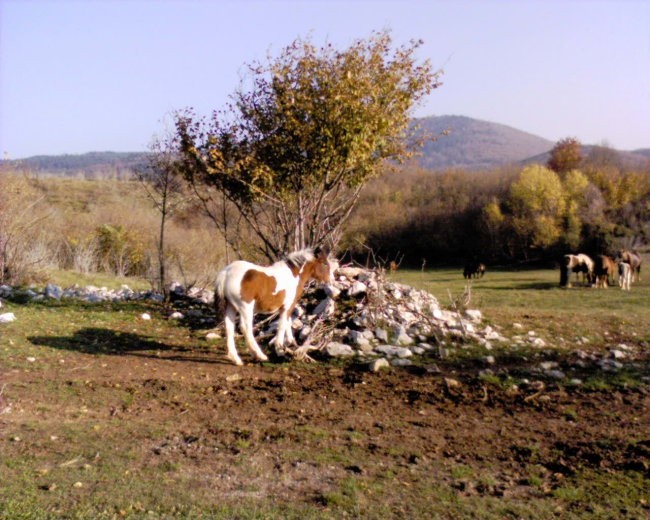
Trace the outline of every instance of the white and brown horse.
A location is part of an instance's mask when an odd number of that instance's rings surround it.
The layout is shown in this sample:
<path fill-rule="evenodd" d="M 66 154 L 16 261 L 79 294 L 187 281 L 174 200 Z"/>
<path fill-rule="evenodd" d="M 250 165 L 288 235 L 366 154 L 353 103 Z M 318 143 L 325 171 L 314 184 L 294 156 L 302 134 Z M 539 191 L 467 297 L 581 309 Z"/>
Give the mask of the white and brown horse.
<path fill-rule="evenodd" d="M 256 342 L 253 331 L 253 318 L 256 313 L 271 313 L 279 310 L 279 318 L 276 336 L 273 341 L 277 352 L 285 346 L 285 339 L 291 344 L 295 344 L 291 327 L 290 315 L 302 293 L 307 282 L 313 279 L 328 284 L 332 283 L 337 263 L 328 258 L 328 252 L 321 248 L 300 250 L 291 254 L 270 266 L 261 266 L 242 260 L 232 262 L 217 275 L 215 301 L 218 311 L 223 307 L 227 346 L 227 357 L 237 365 L 243 364 L 236 350 L 234 337 L 237 314 L 240 318 L 240 328 L 249 348 L 261 362 L 268 359 Z"/>
<path fill-rule="evenodd" d="M 576 255 L 570 254 L 564 255 L 561 268 L 561 274 L 560 285 L 562 286 L 571 287 L 570 274 L 575 272 L 577 277 L 579 272 L 583 274 L 583 284 L 586 279 L 589 284 L 593 283 L 594 267 L 594 262 L 588 255 L 580 253 Z"/>
<path fill-rule="evenodd" d="M 595 287 L 607 288 L 610 285 L 614 283 L 617 267 L 615 262 L 607 255 L 599 255 L 595 257 L 594 268 L 594 275 Z"/>
<path fill-rule="evenodd" d="M 628 262 L 618 262 L 619 285 L 622 290 L 626 290 L 629 291 L 631 287 L 632 273 L 632 268 Z"/>
<path fill-rule="evenodd" d="M 633 251 L 627 250 L 622 250 L 618 252 L 617 257 L 620 261 L 629 264 L 632 272 L 632 277 L 636 282 L 640 281 L 640 272 L 642 260 L 639 254 Z"/>

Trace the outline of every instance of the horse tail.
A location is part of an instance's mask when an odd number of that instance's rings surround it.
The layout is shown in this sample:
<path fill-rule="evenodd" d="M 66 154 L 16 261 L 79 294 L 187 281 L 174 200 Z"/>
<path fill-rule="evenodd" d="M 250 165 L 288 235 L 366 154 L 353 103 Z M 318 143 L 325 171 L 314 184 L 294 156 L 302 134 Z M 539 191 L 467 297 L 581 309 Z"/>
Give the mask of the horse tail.
<path fill-rule="evenodd" d="M 215 291 L 214 302 L 216 314 L 217 323 L 221 322 L 225 314 L 226 303 L 225 292 L 225 286 L 226 284 L 227 272 L 225 268 L 218 273 L 215 283 Z"/>

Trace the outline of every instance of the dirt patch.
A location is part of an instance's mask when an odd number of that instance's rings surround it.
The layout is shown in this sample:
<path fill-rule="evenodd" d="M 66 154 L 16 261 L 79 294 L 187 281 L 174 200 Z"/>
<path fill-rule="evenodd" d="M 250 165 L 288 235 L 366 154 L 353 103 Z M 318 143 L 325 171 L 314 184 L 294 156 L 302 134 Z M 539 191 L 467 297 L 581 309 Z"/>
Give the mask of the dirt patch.
<path fill-rule="evenodd" d="M 70 455 L 42 439 L 71 436 L 63 426 L 89 427 L 99 448 L 96 457 L 108 466 L 112 451 L 101 449 L 102 444 L 129 445 L 128 470 L 142 475 L 159 474 L 171 485 L 191 491 L 186 498 L 205 505 L 221 501 L 268 500 L 325 509 L 344 505 L 350 494 L 370 500 L 379 492 L 386 508 L 396 515 L 409 493 L 422 493 L 443 487 L 460 497 L 489 496 L 520 500 L 548 496 L 582 471 L 636 472 L 650 479 L 650 395 L 645 387 L 614 392 L 599 392 L 548 386 L 541 392 L 535 389 L 507 390 L 462 373 L 443 375 L 397 368 L 375 375 L 353 364 L 339 367 L 297 364 L 236 367 L 218 362 L 214 352 L 197 352 L 177 361 L 174 352 L 163 351 L 145 356 L 96 356 L 80 352 L 68 353 L 64 365 L 43 383 L 42 374 L 18 370 L 3 374 L 3 402 L 12 409 L 0 417 L 1 449 L 10 456 L 28 452 L 42 466 L 53 468 Z M 93 464 L 90 447 L 83 449 L 86 462 Z M 357 485 L 356 491 L 345 491 L 344 483 Z M 48 489 L 48 476 L 36 482 Z"/>

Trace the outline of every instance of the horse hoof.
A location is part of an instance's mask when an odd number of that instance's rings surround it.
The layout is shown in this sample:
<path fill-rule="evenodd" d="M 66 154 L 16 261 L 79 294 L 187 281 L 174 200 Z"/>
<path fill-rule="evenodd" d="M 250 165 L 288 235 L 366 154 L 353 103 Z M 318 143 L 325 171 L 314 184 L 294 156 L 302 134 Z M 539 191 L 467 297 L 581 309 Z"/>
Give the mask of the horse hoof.
<path fill-rule="evenodd" d="M 238 366 L 243 366 L 243 363 L 241 359 L 237 357 L 237 358 L 229 356 L 227 356 L 228 361 L 229 360 L 233 363 Z"/>
<path fill-rule="evenodd" d="M 258 360 L 261 362 L 265 362 L 268 361 L 269 357 L 264 354 L 260 355 L 262 356 L 258 356 Z"/>

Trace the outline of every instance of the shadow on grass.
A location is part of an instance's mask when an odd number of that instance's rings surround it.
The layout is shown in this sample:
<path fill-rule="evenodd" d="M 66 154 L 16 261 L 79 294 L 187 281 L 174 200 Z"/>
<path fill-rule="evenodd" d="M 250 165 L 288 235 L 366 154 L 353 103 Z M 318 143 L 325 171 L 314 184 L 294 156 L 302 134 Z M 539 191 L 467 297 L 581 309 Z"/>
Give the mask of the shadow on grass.
<path fill-rule="evenodd" d="M 80 329 L 71 336 L 60 337 L 52 336 L 33 336 L 27 338 L 32 344 L 57 349 L 92 354 L 115 355 L 126 355 L 178 361 L 189 361 L 211 363 L 221 363 L 220 356 L 215 356 L 214 352 L 208 353 L 205 348 L 189 348 L 184 346 L 167 344 L 138 334 L 107 329 L 90 327 Z"/>
<path fill-rule="evenodd" d="M 531 282 L 527 283 L 521 283 L 514 285 L 484 285 L 479 288 L 486 289 L 498 291 L 505 291 L 528 290 L 545 290 L 562 289 L 557 282 Z"/>

